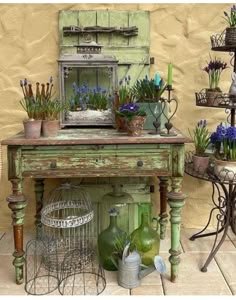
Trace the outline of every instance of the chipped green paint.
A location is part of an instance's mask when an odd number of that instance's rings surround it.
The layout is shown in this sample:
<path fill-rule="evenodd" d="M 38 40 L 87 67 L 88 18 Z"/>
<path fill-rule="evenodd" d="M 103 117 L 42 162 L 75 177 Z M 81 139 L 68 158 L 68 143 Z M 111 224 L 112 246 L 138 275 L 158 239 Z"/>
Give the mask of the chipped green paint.
<path fill-rule="evenodd" d="M 22 183 L 23 177 L 31 177 L 37 179 L 35 184 L 37 205 L 36 224 L 39 224 L 39 219 L 43 189 L 43 178 L 99 177 L 127 177 L 144 176 L 173 177 L 172 182 L 171 191 L 168 195 L 168 202 L 171 208 L 171 250 L 170 248 L 171 275 L 172 281 L 175 281 L 178 273 L 179 255 L 180 224 L 181 220 L 180 214 L 184 201 L 184 196 L 181 191 L 181 183 L 183 174 L 184 162 L 184 143 L 189 141 L 184 136 L 178 133 L 176 137 L 156 137 L 145 132 L 141 137 L 133 138 L 122 135 L 111 129 L 71 129 L 60 131 L 57 137 L 53 138 L 44 138 L 33 140 L 27 140 L 21 133 L 1 143 L 8 146 L 8 176 L 12 183 L 13 195 L 8 197 L 9 205 L 13 212 L 12 216 L 15 242 L 14 262 L 13 263 L 15 267 L 17 283 L 22 283 L 24 259 L 23 242 L 23 234 L 24 210 L 26 206 L 26 202 L 22 190 Z M 164 210 L 161 216 L 162 234 L 164 235 L 166 220 L 166 213 Z"/>
<path fill-rule="evenodd" d="M 181 214 L 181 210 L 184 204 L 185 195 L 181 192 L 181 188 L 182 178 L 180 177 L 178 178 L 172 178 L 172 190 L 168 195 L 168 202 L 171 209 L 170 211 L 171 233 L 171 248 L 169 251 L 170 255 L 169 260 L 171 264 L 171 282 L 175 282 L 177 278 L 179 269 L 180 257 L 181 252 L 180 251 L 180 234 Z"/>

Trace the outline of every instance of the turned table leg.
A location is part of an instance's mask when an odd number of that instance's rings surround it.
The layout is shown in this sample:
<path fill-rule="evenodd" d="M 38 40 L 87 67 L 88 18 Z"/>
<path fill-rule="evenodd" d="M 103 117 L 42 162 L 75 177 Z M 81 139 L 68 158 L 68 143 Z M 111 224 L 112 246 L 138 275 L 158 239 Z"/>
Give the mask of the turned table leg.
<path fill-rule="evenodd" d="M 172 178 L 172 188 L 171 192 L 168 193 L 168 202 L 171 209 L 170 211 L 171 231 L 171 248 L 169 251 L 170 255 L 169 260 L 171 264 L 171 281 L 174 282 L 176 281 L 178 274 L 179 265 L 180 261 L 180 234 L 181 214 L 181 210 L 185 202 L 184 203 L 185 195 L 182 193 L 181 188 L 182 178 L 180 177 L 178 178 Z"/>
<path fill-rule="evenodd" d="M 160 212 L 159 216 L 160 230 L 160 238 L 165 240 L 166 228 L 168 220 L 167 207 L 167 195 L 168 181 L 168 177 L 159 177 L 160 183 L 159 182 L 160 200 Z"/>
<path fill-rule="evenodd" d="M 40 238 L 41 234 L 41 226 L 42 228 L 41 219 L 41 210 L 43 206 L 43 202 L 44 186 L 44 179 L 35 179 L 35 190 L 36 208 L 35 222 L 36 230 L 36 238 Z"/>
<path fill-rule="evenodd" d="M 13 254 L 14 257 L 13 264 L 15 268 L 16 278 L 16 283 L 19 284 L 23 283 L 24 277 L 24 264 L 25 262 L 23 246 L 23 234 L 24 214 L 24 210 L 27 204 L 26 200 L 22 192 L 22 184 L 21 180 L 17 179 L 11 179 L 12 187 L 12 194 L 7 199 L 9 208 L 12 210 L 12 221 L 14 238 L 14 242 L 15 250 Z"/>

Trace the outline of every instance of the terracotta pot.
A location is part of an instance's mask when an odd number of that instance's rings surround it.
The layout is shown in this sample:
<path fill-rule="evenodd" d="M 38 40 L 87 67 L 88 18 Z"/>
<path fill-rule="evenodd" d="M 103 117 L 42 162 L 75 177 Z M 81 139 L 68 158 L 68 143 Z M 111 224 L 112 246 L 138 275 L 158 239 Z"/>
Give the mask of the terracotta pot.
<path fill-rule="evenodd" d="M 129 136 L 140 136 L 142 133 L 142 129 L 143 131 L 144 124 L 146 120 L 146 117 L 140 116 L 136 116 L 131 119 L 133 120 L 127 121 L 127 131 Z"/>
<path fill-rule="evenodd" d="M 229 45 L 233 46 L 232 45 L 236 46 L 236 28 L 234 27 L 228 27 L 227 29 L 226 27 L 225 40 L 225 45 Z"/>
<path fill-rule="evenodd" d="M 24 134 L 26 139 L 35 139 L 40 138 L 41 132 L 41 130 L 42 120 L 38 120 L 30 119 L 29 120 L 25 120 L 23 121 L 24 129 Z"/>
<path fill-rule="evenodd" d="M 221 101 L 221 97 L 222 93 L 221 91 L 217 91 L 209 89 L 206 89 L 206 95 L 207 105 L 212 106 L 218 106 Z"/>
<path fill-rule="evenodd" d="M 214 162 L 215 166 L 214 170 L 217 176 L 223 181 L 229 181 L 236 180 L 236 161 L 230 161 L 214 159 Z"/>
<path fill-rule="evenodd" d="M 117 115 L 115 118 L 116 125 L 116 129 L 120 132 L 127 132 L 127 123 L 125 118 Z"/>
<path fill-rule="evenodd" d="M 209 163 L 209 157 L 207 156 L 201 156 L 193 155 L 193 167 L 194 171 L 200 174 L 204 174 L 205 173 Z"/>
<path fill-rule="evenodd" d="M 59 128 L 59 120 L 43 120 L 42 123 L 42 133 L 43 137 L 55 137 L 57 135 Z"/>

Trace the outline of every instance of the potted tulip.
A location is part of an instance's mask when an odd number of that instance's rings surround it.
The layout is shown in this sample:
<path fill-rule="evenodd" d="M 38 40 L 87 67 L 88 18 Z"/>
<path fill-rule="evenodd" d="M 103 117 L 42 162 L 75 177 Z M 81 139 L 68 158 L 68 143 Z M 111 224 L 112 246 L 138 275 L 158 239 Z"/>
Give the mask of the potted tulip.
<path fill-rule="evenodd" d="M 195 153 L 193 156 L 193 170 L 201 174 L 204 174 L 208 166 L 209 162 L 209 157 L 205 152 L 207 148 L 210 143 L 210 134 L 207 128 L 206 127 L 206 120 L 200 120 L 197 124 L 197 125 L 193 131 L 193 136 L 189 130 L 190 135 L 193 140 L 195 148 Z"/>
<path fill-rule="evenodd" d="M 216 131 L 211 134 L 210 140 L 214 148 L 214 152 L 215 160 L 214 158 L 215 167 L 218 177 L 224 180 L 232 180 L 236 178 L 235 173 L 236 175 L 236 127 L 232 126 L 228 126 L 223 124 L 217 125 Z"/>
<path fill-rule="evenodd" d="M 227 63 L 223 62 L 218 58 L 213 59 L 215 60 L 211 59 L 203 69 L 208 75 L 209 83 L 209 88 L 206 89 L 206 94 L 207 104 L 211 106 L 218 106 L 219 101 L 216 100 L 221 96 L 222 92 L 219 86 L 220 79 L 222 71 L 226 69 L 227 67 Z"/>
<path fill-rule="evenodd" d="M 231 9 L 229 15 L 228 13 L 224 11 L 224 18 L 226 21 L 228 25 L 227 29 L 226 27 L 225 38 L 225 45 L 230 45 L 228 46 L 236 45 L 236 7 L 234 4 Z"/>
<path fill-rule="evenodd" d="M 127 131 L 129 136 L 140 136 L 142 132 L 144 124 L 146 120 L 146 115 L 147 115 L 145 111 L 139 107 L 139 105 L 134 103 L 130 103 L 128 104 L 124 104 L 120 106 L 118 111 L 116 111 L 116 114 L 125 118 L 127 126 Z"/>

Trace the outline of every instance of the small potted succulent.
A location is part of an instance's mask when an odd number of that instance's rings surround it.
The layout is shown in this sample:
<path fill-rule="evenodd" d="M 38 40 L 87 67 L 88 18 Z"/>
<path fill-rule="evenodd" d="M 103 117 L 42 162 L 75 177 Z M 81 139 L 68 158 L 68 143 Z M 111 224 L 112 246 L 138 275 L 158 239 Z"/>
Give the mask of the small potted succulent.
<path fill-rule="evenodd" d="M 162 95 L 166 89 L 166 85 L 163 80 L 164 79 L 161 79 L 159 74 L 156 74 L 154 79 L 149 79 L 147 75 L 145 78 L 136 81 L 136 82 L 132 88 L 131 92 L 135 102 L 139 103 L 140 108 L 144 109 L 146 111 L 147 115 L 147 119 L 144 126 L 144 129 L 153 129 L 153 123 L 156 119 L 156 117 L 160 114 L 161 110 L 161 104 L 159 100 L 160 100 Z M 166 122 L 163 120 L 160 121 L 163 125 Z M 157 81 L 156 75 L 158 75 L 159 80 Z M 162 118 L 164 117 L 162 113 Z"/>
<path fill-rule="evenodd" d="M 207 148 L 210 143 L 210 136 L 211 136 L 206 126 L 206 120 L 200 120 L 193 131 L 193 136 L 190 131 L 189 129 L 189 131 L 190 135 L 193 140 L 195 148 L 195 153 L 193 156 L 193 167 L 194 171 L 199 172 L 197 173 L 203 174 L 206 170 L 208 166 L 209 162 L 209 156 L 205 153 Z"/>
<path fill-rule="evenodd" d="M 224 19 L 226 20 L 228 27 L 226 28 L 225 37 L 225 45 L 230 45 L 230 46 L 234 45 L 235 47 L 236 43 L 236 6 L 234 5 L 233 5 L 230 10 L 230 11 L 229 15 L 225 10 L 224 13 Z"/>
<path fill-rule="evenodd" d="M 141 109 L 138 104 L 134 103 L 127 103 L 129 104 L 124 104 L 120 106 L 118 111 L 116 111 L 116 114 L 125 118 L 127 125 L 127 131 L 129 136 L 140 136 L 142 132 L 144 124 L 146 120 L 146 114 L 145 110 Z"/>
<path fill-rule="evenodd" d="M 206 94 L 207 104 L 211 106 L 218 106 L 220 95 L 221 97 L 222 92 L 219 86 L 220 79 L 223 69 L 224 71 L 227 67 L 227 63 L 223 62 L 218 58 L 214 58 L 216 59 L 211 59 L 203 69 L 208 75 L 209 83 L 209 88 L 206 89 Z"/>
<path fill-rule="evenodd" d="M 20 80 L 20 86 L 21 86 L 24 98 L 20 101 L 20 103 L 24 110 L 26 111 L 28 118 L 23 121 L 25 138 L 28 139 L 35 139 L 39 138 L 41 134 L 42 114 L 41 95 L 39 94 L 34 95 L 32 87 L 32 84 L 28 83 L 27 79 L 23 79 L 25 80 Z M 37 84 L 37 88 L 39 88 L 38 86 Z"/>
<path fill-rule="evenodd" d="M 236 178 L 236 127 L 222 124 L 217 126 L 216 131 L 211 134 L 210 140 L 214 148 L 214 154 L 215 158 L 214 162 L 216 171 L 218 176 L 222 179 L 232 180 Z"/>

